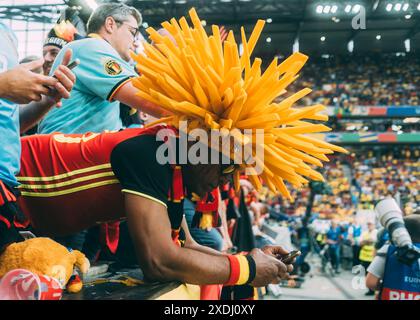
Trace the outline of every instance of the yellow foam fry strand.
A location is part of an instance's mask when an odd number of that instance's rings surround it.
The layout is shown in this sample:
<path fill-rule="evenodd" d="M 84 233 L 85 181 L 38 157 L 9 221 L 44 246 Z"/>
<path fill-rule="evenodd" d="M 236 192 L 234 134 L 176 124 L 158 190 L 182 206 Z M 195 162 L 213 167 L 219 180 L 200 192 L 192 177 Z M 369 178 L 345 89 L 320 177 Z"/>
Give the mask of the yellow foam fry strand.
<path fill-rule="evenodd" d="M 165 123 L 170 121 L 175 117 L 173 116 L 167 116 L 169 117 L 164 117 L 156 120 L 152 122 L 145 125 L 144 127 L 147 128 L 152 127 L 156 125 L 161 123 Z"/>
<path fill-rule="evenodd" d="M 272 129 L 278 134 L 286 133 L 289 134 L 302 134 L 313 133 L 331 131 L 331 128 L 321 124 L 314 124 L 312 125 L 302 126 L 298 126 L 282 128 Z"/>
<path fill-rule="evenodd" d="M 219 55 L 222 55 L 222 43 L 220 34 L 220 30 L 218 25 L 212 25 L 212 36 L 215 38 L 217 46 L 219 51 Z"/>
<path fill-rule="evenodd" d="M 137 57 L 139 63 L 147 67 L 151 70 L 159 70 L 160 72 L 169 74 L 172 77 L 176 77 L 175 73 L 172 70 L 168 65 L 159 63 L 159 62 L 152 59 L 146 57 L 140 54 Z"/>
<path fill-rule="evenodd" d="M 207 112 L 206 110 L 196 105 L 186 101 L 177 103 L 176 104 L 177 107 L 187 111 L 186 113 L 193 114 L 204 119 Z"/>
<path fill-rule="evenodd" d="M 293 121 L 300 119 L 307 118 L 312 114 L 313 114 L 321 110 L 323 110 L 326 108 L 322 105 L 315 105 L 313 106 L 300 108 L 298 111 L 292 110 L 295 112 L 291 113 L 288 117 L 282 119 L 281 123 L 279 124 L 286 124 Z"/>
<path fill-rule="evenodd" d="M 279 121 L 280 119 L 277 114 L 271 115 L 264 115 L 266 114 L 253 118 L 251 118 L 244 120 L 242 120 L 237 123 L 237 127 L 241 129 L 252 128 L 265 128 L 265 127 L 267 123 L 271 123 Z"/>
<path fill-rule="evenodd" d="M 223 119 L 219 121 L 220 126 L 222 127 L 230 130 L 232 126 L 233 122 L 231 119 Z"/>
<path fill-rule="evenodd" d="M 204 91 L 198 82 L 196 81 L 193 87 L 194 93 L 200 105 L 201 106 L 206 109 L 208 109 L 210 104 Z"/>
<path fill-rule="evenodd" d="M 190 16 L 192 22 L 194 26 L 200 33 L 204 41 L 204 38 L 207 38 L 207 35 L 204 29 L 196 11 L 195 8 L 191 8 L 188 12 Z"/>
<path fill-rule="evenodd" d="M 165 65 L 168 62 L 166 57 L 161 53 L 153 46 L 147 43 L 144 43 L 145 52 L 148 58 L 149 57 L 151 59 L 155 60 L 155 61 Z"/>
<path fill-rule="evenodd" d="M 163 90 L 166 96 L 177 101 L 183 101 L 184 99 L 184 97 L 175 89 L 167 83 L 163 76 L 159 75 L 157 81 L 157 82 Z"/>
<path fill-rule="evenodd" d="M 212 66 L 208 65 L 209 66 L 206 66 L 205 70 L 213 82 L 216 86 L 220 86 L 223 80 L 222 79 Z"/>
<path fill-rule="evenodd" d="M 260 180 L 257 174 L 255 169 L 251 167 L 248 167 L 248 169 L 251 173 L 251 174 L 247 176 L 250 181 L 257 191 L 260 191 L 262 187 L 261 181 Z"/>
<path fill-rule="evenodd" d="M 152 90 L 151 89 L 151 94 L 154 98 L 158 100 L 159 102 L 158 104 L 162 105 L 166 108 L 175 113 L 179 113 L 179 111 L 176 107 L 176 105 L 177 101 L 174 100 L 165 95 L 164 95 L 159 92 Z"/>
<path fill-rule="evenodd" d="M 313 155 L 316 153 L 324 153 L 329 151 L 328 149 L 324 149 L 317 147 L 310 143 L 304 142 L 298 139 L 291 135 L 286 134 L 282 134 L 284 135 L 277 136 L 277 141 L 281 140 L 280 141 L 288 145 L 290 145 L 297 149 L 302 150 L 309 153 Z"/>
<path fill-rule="evenodd" d="M 273 157 L 272 156 L 267 154 L 267 156 L 264 161 L 269 168 L 274 171 L 279 171 L 283 173 L 281 174 L 287 173 L 292 175 L 295 174 L 294 168 L 291 166 L 282 162 L 278 161 L 278 159 Z"/>
<path fill-rule="evenodd" d="M 251 66 L 250 77 L 246 80 L 244 88 L 248 93 L 250 89 L 254 84 L 256 82 L 258 82 L 261 76 L 261 67 L 262 61 L 260 58 L 256 58 Z"/>
<path fill-rule="evenodd" d="M 275 98 L 278 94 L 278 88 L 275 88 L 280 84 L 276 84 L 276 80 L 279 74 L 275 72 L 268 81 L 261 85 L 261 89 L 257 92 L 251 93 L 253 92 L 248 92 L 249 98 L 247 104 L 247 110 L 251 113 L 259 109 L 260 106 L 265 106 Z"/>
<path fill-rule="evenodd" d="M 207 87 L 205 72 L 205 70 L 201 67 L 199 63 L 193 55 L 188 54 L 185 56 L 187 61 L 188 65 L 192 71 L 195 76 L 196 76 L 196 80 L 198 80 L 202 86 L 203 87 Z"/>
<path fill-rule="evenodd" d="M 279 177 L 274 177 L 273 182 L 276 186 L 279 191 L 286 197 L 290 200 L 292 199 L 292 198 L 285 184 L 284 183 L 283 179 Z"/>
<path fill-rule="evenodd" d="M 270 146 L 266 145 L 264 145 L 264 149 L 266 153 L 265 152 L 265 157 L 272 157 L 276 160 L 290 167 L 296 168 L 298 166 L 286 160 L 280 155 L 273 150 Z"/>
<path fill-rule="evenodd" d="M 197 104 L 197 100 L 186 90 L 177 82 L 168 75 L 169 74 L 164 74 L 164 77 L 167 83 L 173 88 L 188 101 L 194 104 Z"/>
<path fill-rule="evenodd" d="M 235 192 L 239 192 L 240 188 L 240 172 L 239 170 L 235 170 L 234 174 L 233 175 L 234 186 Z"/>
<path fill-rule="evenodd" d="M 306 119 L 316 120 L 323 121 L 327 121 L 329 119 L 328 115 L 320 114 L 313 114 L 308 116 L 307 115 Z"/>
<path fill-rule="evenodd" d="M 312 92 L 312 90 L 308 88 L 305 88 L 293 94 L 280 102 L 279 105 L 280 106 L 285 108 L 286 107 L 290 107 L 297 101 L 301 99 L 307 95 Z"/>
<path fill-rule="evenodd" d="M 192 30 L 193 38 L 195 41 L 194 45 L 195 47 L 195 56 L 197 56 L 201 57 L 201 60 L 204 66 L 211 64 L 212 64 L 212 60 L 209 54 L 211 52 L 210 47 L 210 46 L 207 47 L 200 37 L 200 34 L 198 30 Z"/>
<path fill-rule="evenodd" d="M 144 99 L 155 104 L 160 105 L 160 102 L 154 98 L 149 94 L 143 91 L 139 91 L 135 94 L 138 96 L 139 96 Z"/>
<path fill-rule="evenodd" d="M 329 162 L 330 161 L 328 157 L 323 153 L 312 153 L 311 155 L 317 158 L 326 162 Z"/>
<path fill-rule="evenodd" d="M 251 34 L 250 38 L 248 42 L 248 46 L 249 56 L 251 56 L 259 37 L 260 37 L 262 30 L 265 24 L 265 20 L 258 20 Z M 241 65 L 245 65 L 244 64 L 245 57 L 243 55 L 241 58 Z"/>
<path fill-rule="evenodd" d="M 185 72 L 185 70 L 181 61 L 174 55 L 170 54 L 169 59 L 168 57 L 169 63 L 173 71 L 177 74 L 179 81 L 179 86 L 181 86 L 185 89 L 189 91 L 192 91 L 192 87 L 189 82 L 188 80 L 188 76 Z"/>
<path fill-rule="evenodd" d="M 254 81 L 253 86 L 250 87 L 247 91 L 248 95 L 253 95 L 260 87 L 264 87 L 265 85 L 277 71 L 277 58 L 274 58 L 268 67 L 257 82 Z"/>
<path fill-rule="evenodd" d="M 233 66 L 239 68 L 242 72 L 241 66 L 238 49 L 238 45 L 237 47 L 236 42 L 235 43 L 234 41 L 232 46 L 230 46 L 231 54 L 230 54 L 232 58 Z"/>
<path fill-rule="evenodd" d="M 233 62 L 233 57 L 231 57 L 231 52 L 230 47 L 234 45 L 230 42 L 226 40 L 224 43 L 224 57 L 223 55 L 224 61 L 224 75 L 226 76 L 232 67 L 234 67 Z"/>
<path fill-rule="evenodd" d="M 177 32 L 173 25 L 167 21 L 161 23 L 161 26 L 165 29 L 174 37 L 176 36 Z"/>
<path fill-rule="evenodd" d="M 251 75 L 250 74 L 251 69 L 250 62 L 250 56 L 248 48 L 248 44 L 246 38 L 244 27 L 241 27 L 241 37 L 243 49 L 243 60 L 241 56 L 241 70 L 244 70 L 245 68 L 245 81 L 248 80 Z"/>
<path fill-rule="evenodd" d="M 237 98 L 233 103 L 228 115 L 228 119 L 229 117 L 233 122 L 234 126 L 235 125 L 238 119 L 245 101 L 246 101 L 246 94 L 243 94 Z"/>
<path fill-rule="evenodd" d="M 141 73 L 142 74 L 146 76 L 151 80 L 155 82 L 159 75 L 158 73 L 143 65 L 138 65 L 138 69 Z"/>
<path fill-rule="evenodd" d="M 219 51 L 219 48 L 216 42 L 218 41 L 214 36 L 210 36 L 209 41 L 212 59 L 213 59 L 213 66 L 215 69 L 217 73 L 218 77 L 223 76 L 223 69 L 224 71 L 223 64 L 224 66 L 223 56 L 221 51 Z"/>
<path fill-rule="evenodd" d="M 278 176 L 288 181 L 294 186 L 298 187 L 302 186 L 303 182 L 300 178 L 302 178 L 302 177 L 298 175 L 293 171 L 293 173 L 289 173 L 279 169 L 280 168 L 275 167 L 271 167 L 272 171 L 276 174 L 274 177 Z"/>
<path fill-rule="evenodd" d="M 233 92 L 231 88 L 227 88 L 222 96 L 223 97 L 222 104 L 225 109 L 225 110 L 230 106 L 233 101 L 234 95 L 233 97 Z M 225 113 L 227 117 L 227 112 L 225 112 L 223 115 L 225 118 Z"/>
<path fill-rule="evenodd" d="M 230 42 L 231 43 L 236 46 L 236 43 L 233 31 L 231 29 L 228 33 L 228 35 L 226 39 L 226 41 Z"/>
<path fill-rule="evenodd" d="M 137 78 L 133 79 L 132 82 L 133 86 L 140 90 L 141 91 L 145 92 L 146 93 L 150 92 L 149 91 L 149 87 L 145 85 Z"/>
<path fill-rule="evenodd" d="M 315 158 L 303 152 L 297 150 L 291 147 L 285 146 L 281 144 L 275 144 L 276 147 L 289 154 L 298 158 L 302 159 L 302 161 L 304 161 L 320 167 L 324 167 L 323 166 L 322 162 Z"/>
<path fill-rule="evenodd" d="M 211 105 L 215 114 L 220 115 L 222 112 L 221 98 L 219 94 L 218 89 L 215 84 L 211 81 L 210 77 L 204 72 L 203 74 L 208 92 L 209 92 Z"/>
<path fill-rule="evenodd" d="M 311 143 L 320 147 L 330 149 L 339 152 L 348 154 L 350 152 L 349 151 L 341 147 L 327 142 L 313 137 L 301 135 L 296 136 L 304 141 Z"/>
<path fill-rule="evenodd" d="M 149 35 L 149 38 L 155 42 L 156 43 L 163 43 L 163 39 L 164 37 L 156 31 L 153 27 L 150 27 L 146 29 L 146 31 Z"/>
<path fill-rule="evenodd" d="M 287 72 L 291 72 L 295 74 L 297 74 L 306 62 L 308 60 L 308 56 L 305 55 L 299 52 L 295 52 L 289 57 L 280 64 L 277 69 L 281 73 Z"/>
<path fill-rule="evenodd" d="M 272 181 L 273 181 L 271 177 L 269 177 L 264 171 L 261 175 L 262 179 L 263 179 L 263 183 L 267 185 L 270 190 L 275 193 L 276 193 L 276 188 Z"/>
<path fill-rule="evenodd" d="M 219 88 L 219 93 L 222 95 L 228 87 L 233 87 L 233 84 L 240 80 L 241 74 L 241 69 L 238 67 L 232 67 L 225 76 L 223 81 Z"/>
<path fill-rule="evenodd" d="M 192 38 L 191 30 L 185 17 L 181 17 L 180 21 L 179 19 L 180 26 L 182 30 L 184 38 Z"/>
<path fill-rule="evenodd" d="M 246 145 L 250 142 L 248 137 L 247 136 L 242 134 L 239 130 L 232 130 L 229 134 L 234 137 L 235 141 L 239 142 L 242 145 Z"/>
<path fill-rule="evenodd" d="M 300 165 L 304 164 L 303 160 L 295 157 L 290 154 L 291 153 L 285 153 L 283 150 L 279 149 L 274 143 L 269 146 L 269 147 L 279 154 L 277 155 L 283 158 L 284 159 L 288 159 L 286 160 L 295 164 Z"/>

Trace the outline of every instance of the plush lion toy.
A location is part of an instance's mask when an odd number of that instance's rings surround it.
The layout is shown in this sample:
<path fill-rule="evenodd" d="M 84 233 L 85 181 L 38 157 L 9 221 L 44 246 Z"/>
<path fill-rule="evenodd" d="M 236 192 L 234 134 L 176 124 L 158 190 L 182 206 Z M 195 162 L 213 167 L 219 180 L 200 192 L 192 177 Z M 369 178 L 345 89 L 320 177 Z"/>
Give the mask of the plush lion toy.
<path fill-rule="evenodd" d="M 83 253 L 77 250 L 70 251 L 65 247 L 49 238 L 38 237 L 26 240 L 22 242 L 12 244 L 7 247 L 0 257 L 0 278 L 9 271 L 15 269 L 25 269 L 37 274 L 49 276 L 58 280 L 64 288 L 68 283 L 73 274 L 75 265 L 83 274 L 87 272 L 90 266 L 89 262 Z M 82 286 L 81 280 L 75 285 L 67 286 L 68 292 L 77 292 L 81 290 Z"/>

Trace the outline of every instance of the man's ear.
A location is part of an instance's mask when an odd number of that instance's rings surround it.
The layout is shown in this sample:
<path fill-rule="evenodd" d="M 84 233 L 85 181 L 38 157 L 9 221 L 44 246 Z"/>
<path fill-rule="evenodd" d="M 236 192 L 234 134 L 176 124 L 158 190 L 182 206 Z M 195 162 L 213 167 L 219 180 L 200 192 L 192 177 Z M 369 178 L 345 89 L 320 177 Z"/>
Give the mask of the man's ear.
<path fill-rule="evenodd" d="M 115 20 L 111 17 L 107 17 L 104 24 L 105 31 L 110 34 L 116 29 L 117 25 Z"/>

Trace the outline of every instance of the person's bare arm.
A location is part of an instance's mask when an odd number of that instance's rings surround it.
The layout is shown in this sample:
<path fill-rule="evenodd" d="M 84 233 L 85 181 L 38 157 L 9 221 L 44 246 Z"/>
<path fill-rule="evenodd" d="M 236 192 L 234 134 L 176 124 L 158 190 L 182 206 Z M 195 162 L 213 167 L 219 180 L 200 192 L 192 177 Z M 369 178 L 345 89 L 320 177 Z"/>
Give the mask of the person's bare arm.
<path fill-rule="evenodd" d="M 40 101 L 34 101 L 24 106 L 21 106 L 19 110 L 20 124 L 20 132 L 23 133 L 31 128 L 42 119 L 43 116 L 54 106 L 60 104 L 61 99 L 65 98 L 66 99 L 70 97 L 70 92 L 72 89 L 76 79 L 74 74 L 66 66 L 70 61 L 72 54 L 71 50 L 68 50 L 65 54 L 62 63 L 54 73 L 55 78 L 49 77 L 55 80 L 55 84 L 49 89 L 44 86 L 45 93 L 44 91 Z"/>
<path fill-rule="evenodd" d="M 121 102 L 133 108 L 140 110 L 157 118 L 165 117 L 171 115 L 170 113 L 161 107 L 137 95 L 138 90 L 132 85 L 131 81 L 128 81 L 114 94 L 113 99 Z"/>
<path fill-rule="evenodd" d="M 174 244 L 171 238 L 171 228 L 166 207 L 152 200 L 132 194 L 125 194 L 125 205 L 128 224 L 138 258 L 139 264 L 145 275 L 146 279 L 160 281 L 168 281 L 175 280 L 193 284 L 222 284 L 227 282 L 230 275 L 230 267 L 228 257 L 207 254 L 190 248 L 180 247 Z M 251 285 L 262 286 L 271 283 L 275 283 L 287 276 L 287 267 L 281 262 L 269 255 L 265 254 L 260 250 L 254 249 L 251 253 L 257 265 L 256 277 Z"/>
<path fill-rule="evenodd" d="M 377 277 L 371 273 L 368 272 L 366 276 L 366 286 L 373 291 L 377 290 L 379 288 L 380 282 L 380 278 Z"/>
<path fill-rule="evenodd" d="M 212 248 L 201 245 L 195 241 L 190 232 L 188 226 L 186 222 L 185 216 L 184 215 L 181 226 L 184 231 L 186 237 L 185 246 L 187 248 L 193 249 L 201 252 L 213 255 L 220 256 L 226 255 Z"/>

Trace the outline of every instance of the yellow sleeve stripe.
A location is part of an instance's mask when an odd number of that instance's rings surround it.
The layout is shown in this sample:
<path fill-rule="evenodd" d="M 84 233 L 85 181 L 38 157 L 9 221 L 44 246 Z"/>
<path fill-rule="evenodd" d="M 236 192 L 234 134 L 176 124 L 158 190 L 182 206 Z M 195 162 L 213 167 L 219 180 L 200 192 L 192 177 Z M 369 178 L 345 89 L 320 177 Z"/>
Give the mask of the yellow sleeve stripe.
<path fill-rule="evenodd" d="M 113 89 L 108 96 L 108 101 L 112 101 L 114 96 L 118 91 L 121 88 L 127 83 L 131 81 L 132 79 L 133 78 L 129 78 L 125 80 L 120 83 L 114 88 Z"/>
<path fill-rule="evenodd" d="M 236 255 L 240 265 L 240 275 L 238 280 L 236 284 L 239 285 L 245 284 L 248 281 L 249 277 L 249 265 L 247 260 L 245 256 L 241 255 Z"/>
<path fill-rule="evenodd" d="M 98 187 L 115 184 L 119 184 L 119 180 L 115 179 L 110 179 L 112 180 L 107 180 L 94 183 L 78 187 L 63 190 L 54 192 L 31 192 L 22 190 L 21 193 L 22 196 L 35 197 L 52 197 L 64 195 L 78 192 Z"/>
<path fill-rule="evenodd" d="M 84 168 L 72 171 L 57 175 L 53 176 L 38 177 L 26 176 L 18 176 L 17 178 L 19 182 L 30 181 L 30 182 L 49 181 L 57 180 L 70 177 L 76 175 L 80 174 L 94 171 L 99 170 L 111 168 L 111 164 L 110 163 L 106 163 L 106 164 L 99 165 L 86 168 Z"/>
<path fill-rule="evenodd" d="M 135 191 L 127 189 L 122 189 L 122 192 L 127 193 L 128 193 L 140 196 L 145 198 L 156 202 L 162 205 L 166 208 L 167 208 L 167 205 L 162 201 L 149 195 Z"/>

